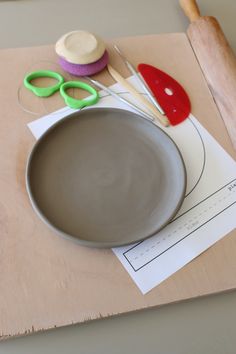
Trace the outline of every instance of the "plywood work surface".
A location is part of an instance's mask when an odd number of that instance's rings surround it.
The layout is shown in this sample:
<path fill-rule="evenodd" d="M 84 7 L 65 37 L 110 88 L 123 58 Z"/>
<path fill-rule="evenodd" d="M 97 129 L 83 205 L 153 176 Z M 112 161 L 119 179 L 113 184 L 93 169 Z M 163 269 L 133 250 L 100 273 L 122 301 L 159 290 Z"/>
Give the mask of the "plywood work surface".
<path fill-rule="evenodd" d="M 2 339 L 9 337 L 109 316 L 179 301 L 196 297 L 236 289 L 236 257 L 236 231 L 230 234 L 146 295 L 142 295 L 111 250 L 100 250 L 85 248 L 57 236 L 40 221 L 32 209 L 25 188 L 25 169 L 27 157 L 34 143 L 34 139 L 26 125 L 34 119 L 63 106 L 63 102 L 57 95 L 49 101 L 42 103 L 42 99 L 34 98 L 20 88 L 25 74 L 33 69 L 47 68 L 51 65 L 54 71 L 57 59 L 52 46 L 1 50 L 0 55 L 0 75 L 1 79 L 0 96 L 0 197 L 0 335 Z M 235 156 L 225 128 L 185 34 L 167 34 L 141 37 L 133 37 L 114 40 L 134 65 L 143 62 L 156 66 L 172 75 L 186 88 L 192 103 L 192 112 L 199 120 L 231 155 Z M 125 76 L 129 75 L 120 59 L 110 48 L 110 62 Z M 107 85 L 114 83 L 106 71 L 96 77 Z M 39 114 L 34 115 L 23 110 L 18 101 L 18 95 L 24 107 Z"/>

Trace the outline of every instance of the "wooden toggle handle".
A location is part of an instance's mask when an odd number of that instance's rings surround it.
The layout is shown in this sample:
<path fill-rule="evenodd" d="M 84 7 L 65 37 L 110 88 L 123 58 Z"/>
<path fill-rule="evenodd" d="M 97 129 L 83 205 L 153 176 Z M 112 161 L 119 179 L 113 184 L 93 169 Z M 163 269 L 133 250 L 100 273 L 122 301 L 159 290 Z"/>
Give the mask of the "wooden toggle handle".
<path fill-rule="evenodd" d="M 189 18 L 190 22 L 193 22 L 199 19 L 200 17 L 200 11 L 197 4 L 195 0 L 179 0 L 180 5 L 182 8 L 186 16 Z"/>

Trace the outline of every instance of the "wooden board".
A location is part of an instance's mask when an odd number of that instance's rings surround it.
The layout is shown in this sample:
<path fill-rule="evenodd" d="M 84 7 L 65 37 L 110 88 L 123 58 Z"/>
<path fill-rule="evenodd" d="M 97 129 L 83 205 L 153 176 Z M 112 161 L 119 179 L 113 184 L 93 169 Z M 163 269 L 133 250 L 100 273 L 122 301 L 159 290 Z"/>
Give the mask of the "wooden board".
<path fill-rule="evenodd" d="M 44 61 L 56 62 L 56 56 L 52 46 L 1 50 L 0 55 L 0 75 L 1 79 L 0 96 L 0 197 L 0 335 L 2 339 L 9 337 L 109 316 L 161 305 L 210 294 L 230 290 L 236 288 L 236 236 L 236 231 L 230 234 L 147 294 L 143 296 L 118 260 L 110 250 L 98 250 L 85 248 L 57 236 L 40 221 L 31 208 L 25 188 L 25 168 L 27 156 L 35 141 L 26 125 L 36 117 L 22 110 L 17 98 L 17 92 L 26 72 L 39 67 L 44 68 L 51 64 Z M 192 112 L 231 155 L 235 156 L 225 128 L 185 34 L 168 34 L 127 38 L 114 40 L 134 65 L 144 62 L 154 65 L 174 76 L 186 89 L 192 101 Z M 39 116 L 45 114 L 45 108 L 52 110 L 64 105 L 58 96 L 44 104 L 41 99 L 33 99 L 25 93 L 24 102 L 32 105 Z M 119 58 L 114 52 L 110 51 L 111 64 L 125 76 L 129 74 Z M 112 84 L 113 80 L 104 72 L 97 76 L 103 83 Z"/>

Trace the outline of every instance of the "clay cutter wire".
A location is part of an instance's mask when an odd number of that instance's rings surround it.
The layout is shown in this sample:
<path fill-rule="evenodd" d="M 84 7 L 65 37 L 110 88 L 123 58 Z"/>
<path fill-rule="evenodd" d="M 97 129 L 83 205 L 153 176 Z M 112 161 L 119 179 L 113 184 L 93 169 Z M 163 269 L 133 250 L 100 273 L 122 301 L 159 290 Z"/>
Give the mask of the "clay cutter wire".
<path fill-rule="evenodd" d="M 113 46 L 116 51 L 120 56 L 123 61 L 126 65 L 129 70 L 135 77 L 138 80 L 142 87 L 145 91 L 152 102 L 162 115 L 165 115 L 165 113 L 162 108 L 154 97 L 153 97 L 152 93 L 149 89 L 144 80 L 139 76 L 137 72 L 133 66 L 126 58 L 117 45 L 113 45 Z"/>

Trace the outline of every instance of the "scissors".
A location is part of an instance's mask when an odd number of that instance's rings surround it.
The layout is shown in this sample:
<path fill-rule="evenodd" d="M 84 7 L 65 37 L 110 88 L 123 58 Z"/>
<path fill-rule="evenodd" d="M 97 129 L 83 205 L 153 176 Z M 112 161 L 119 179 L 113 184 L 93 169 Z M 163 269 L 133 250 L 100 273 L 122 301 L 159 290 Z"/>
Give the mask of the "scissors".
<path fill-rule="evenodd" d="M 67 81 L 66 83 L 62 75 L 56 72 L 49 70 L 41 70 L 39 71 L 32 72 L 25 76 L 24 81 L 24 86 L 31 91 L 37 96 L 42 97 L 48 97 L 52 95 L 56 92 L 59 91 L 64 100 L 66 105 L 74 109 L 80 109 L 84 107 L 92 105 L 97 103 L 99 99 L 99 95 L 97 91 L 90 85 L 81 81 Z M 37 78 L 42 78 L 47 77 L 56 79 L 58 81 L 55 85 L 46 87 L 38 87 L 32 84 L 31 81 Z M 83 99 L 76 99 L 68 95 L 66 91 L 70 88 L 79 88 L 89 92 L 91 95 Z"/>

